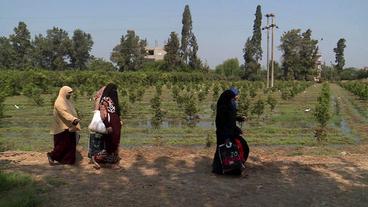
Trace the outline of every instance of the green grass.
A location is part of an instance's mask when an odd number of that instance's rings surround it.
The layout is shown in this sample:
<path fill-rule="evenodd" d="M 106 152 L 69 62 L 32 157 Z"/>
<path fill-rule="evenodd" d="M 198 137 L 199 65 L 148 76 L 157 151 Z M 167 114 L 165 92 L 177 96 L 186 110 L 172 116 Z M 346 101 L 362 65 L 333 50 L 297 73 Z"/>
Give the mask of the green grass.
<path fill-rule="evenodd" d="M 0 171 L 0 207 L 31 207 L 36 206 L 40 203 L 40 199 L 37 196 L 37 189 L 35 184 L 31 177 L 27 175 L 19 173 L 5 173 Z"/>
<path fill-rule="evenodd" d="M 150 99 L 156 94 L 153 86 L 146 90 L 142 100 L 129 105 L 128 114 L 124 118 L 121 140 L 121 145 L 139 145 L 146 144 L 155 145 L 159 136 L 159 143 L 167 145 L 205 145 L 207 141 L 207 136 L 210 135 L 211 141 L 215 142 L 215 127 L 213 126 L 214 118 L 210 105 L 217 100 L 212 100 L 212 92 L 210 91 L 204 101 L 197 104 L 203 125 L 192 128 L 187 127 L 183 118 L 184 114 L 171 97 L 171 91 L 165 87 L 162 88 L 162 109 L 167 112 L 165 117 L 173 121 L 174 125 L 156 130 L 145 126 L 153 114 L 150 104 Z M 267 104 L 265 114 L 259 119 L 252 116 L 242 127 L 249 145 L 287 145 L 314 146 L 318 145 L 314 136 L 314 130 L 318 126 L 313 116 L 313 111 L 316 101 L 321 89 L 321 85 L 317 84 L 308 88 L 293 98 L 285 101 L 280 98 L 280 92 L 274 92 L 273 96 L 278 100 L 275 111 L 271 112 Z M 0 119 L 0 150 L 10 149 L 15 150 L 46 151 L 51 150 L 53 143 L 53 138 L 49 133 L 52 117 L 51 99 L 52 95 L 42 95 L 46 103 L 42 106 L 36 106 L 31 99 L 23 96 L 8 97 L 5 101 L 5 118 Z M 359 106 L 361 110 L 365 110 L 366 102 L 351 99 L 356 106 L 352 104 L 347 106 L 345 102 L 341 102 L 341 116 L 332 118 L 329 123 L 328 128 L 327 144 L 349 144 L 354 143 L 355 138 L 354 134 L 345 134 L 338 125 L 340 117 L 350 122 L 351 118 L 344 108 L 356 111 L 355 107 Z M 81 123 L 82 127 L 80 144 L 83 148 L 87 148 L 89 136 L 87 127 L 92 116 L 93 104 L 87 96 L 79 96 L 75 104 L 81 116 Z M 343 88 L 333 88 L 332 93 L 336 97 L 346 93 Z M 267 97 L 260 91 L 257 95 L 264 98 Z M 333 105 L 330 112 L 334 112 Z M 14 105 L 20 106 L 18 110 Z M 353 126 L 352 132 L 356 131 Z M 257 100 L 256 96 L 252 101 Z M 310 108 L 309 112 L 305 111 Z"/>

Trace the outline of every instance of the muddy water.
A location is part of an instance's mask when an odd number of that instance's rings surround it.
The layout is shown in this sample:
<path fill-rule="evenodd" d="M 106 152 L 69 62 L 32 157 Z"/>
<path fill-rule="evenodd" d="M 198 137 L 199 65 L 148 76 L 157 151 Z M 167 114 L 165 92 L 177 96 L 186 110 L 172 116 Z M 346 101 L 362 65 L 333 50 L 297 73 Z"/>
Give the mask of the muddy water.
<path fill-rule="evenodd" d="M 352 130 L 349 126 L 345 119 L 342 119 L 340 122 L 340 128 L 343 134 L 348 136 L 352 136 L 356 144 L 359 144 L 361 141 L 359 136 L 352 132 Z"/>

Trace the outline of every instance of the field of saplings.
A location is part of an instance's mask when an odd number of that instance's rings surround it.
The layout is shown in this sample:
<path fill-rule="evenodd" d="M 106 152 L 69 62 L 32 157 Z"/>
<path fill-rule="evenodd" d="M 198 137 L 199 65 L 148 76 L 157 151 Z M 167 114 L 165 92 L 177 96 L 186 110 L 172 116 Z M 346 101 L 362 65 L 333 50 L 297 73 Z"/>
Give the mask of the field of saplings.
<path fill-rule="evenodd" d="M 238 104 L 238 113 L 246 117 L 246 121 L 239 124 L 243 131 L 246 139 L 250 145 L 268 145 L 272 146 L 285 145 L 300 146 L 356 144 L 367 141 L 366 126 L 368 120 L 367 101 L 368 85 L 363 82 L 345 82 L 338 84 L 331 83 L 317 84 L 312 82 L 290 81 L 277 81 L 272 89 L 267 89 L 264 82 L 253 82 L 233 79 L 227 80 L 214 74 L 194 73 L 122 72 L 67 71 L 63 72 L 41 71 L 2 71 L 1 77 L 0 114 L 0 146 L 2 150 L 8 149 L 41 151 L 50 150 L 52 145 L 52 137 L 49 133 L 52 116 L 53 103 L 57 96 L 59 88 L 64 85 L 72 87 L 75 92 L 72 98 L 81 119 L 82 128 L 80 146 L 87 147 L 89 133 L 87 127 L 93 115 L 93 95 L 102 86 L 110 82 L 117 84 L 123 123 L 121 142 L 123 148 L 138 145 L 175 145 L 210 146 L 215 143 L 215 131 L 214 120 L 216 112 L 216 103 L 219 96 L 222 92 L 232 86 L 239 88 L 240 92 L 240 98 Z"/>

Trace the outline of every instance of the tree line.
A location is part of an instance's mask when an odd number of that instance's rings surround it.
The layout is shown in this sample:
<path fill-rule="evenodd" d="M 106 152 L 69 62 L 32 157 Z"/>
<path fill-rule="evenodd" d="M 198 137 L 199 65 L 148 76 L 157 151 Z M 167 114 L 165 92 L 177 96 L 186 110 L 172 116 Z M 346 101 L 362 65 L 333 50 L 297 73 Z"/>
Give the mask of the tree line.
<path fill-rule="evenodd" d="M 314 77 L 318 76 L 317 66 L 316 64 L 320 55 L 319 56 L 318 40 L 312 38 L 312 30 L 308 29 L 304 32 L 300 29 L 293 29 L 283 33 L 280 40 L 279 50 L 281 50 L 282 54 L 281 63 L 275 63 L 275 78 L 283 80 L 313 80 Z M 261 46 L 262 38 L 262 14 L 261 7 L 259 4 L 256 8 L 255 17 L 253 25 L 253 33 L 251 37 L 248 37 L 244 45 L 243 52 L 244 64 L 240 65 L 238 59 L 234 58 L 227 59 L 221 64 L 216 67 L 216 72 L 226 76 L 238 76 L 248 80 L 261 80 L 266 79 L 266 74 L 267 68 L 262 70 L 260 62 L 262 58 L 263 51 Z M 346 46 L 346 40 L 342 38 L 338 40 L 337 45 L 333 50 L 335 54 L 335 65 L 332 66 L 333 73 L 324 71 L 322 71 L 322 78 L 329 79 L 338 80 L 342 78 L 346 78 L 347 74 L 343 70 L 345 65 L 344 50 Z M 327 69 L 326 65 L 323 65 L 322 69 Z"/>
<path fill-rule="evenodd" d="M 119 43 L 112 50 L 110 59 L 112 63 L 106 61 L 101 58 L 97 58 L 90 54 L 94 42 L 91 35 L 77 28 L 70 37 L 67 31 L 57 27 L 47 30 L 46 35 L 39 34 L 32 38 L 25 22 L 19 22 L 18 26 L 14 28 L 14 33 L 7 37 L 0 37 L 0 69 L 14 69 L 41 68 L 49 70 L 54 70 L 77 69 L 82 70 L 103 68 L 105 70 L 132 71 L 141 70 L 148 67 L 152 64 L 145 59 L 146 54 L 147 40 L 139 37 L 134 30 L 128 30 L 126 34 L 122 36 Z M 199 48 L 196 37 L 193 32 L 191 13 L 188 5 L 186 5 L 183 13 L 181 39 L 179 44 L 179 38 L 176 32 L 171 32 L 165 48 L 167 52 L 163 62 L 156 63 L 155 67 L 167 71 L 171 71 L 184 69 L 190 71 L 208 69 L 208 66 L 202 63 L 197 53 Z"/>
<path fill-rule="evenodd" d="M 50 70 L 62 70 L 66 68 L 74 68 L 85 69 L 87 61 L 92 57 L 90 53 L 93 43 L 91 35 L 77 28 L 73 33 L 73 36 L 70 38 L 67 32 L 61 28 L 55 27 L 54 28 L 47 30 L 45 37 L 41 34 L 36 35 L 34 39 L 30 39 L 32 38 L 25 22 L 19 22 L 18 26 L 14 28 L 14 34 L 12 34 L 8 37 L 0 37 L 0 68 L 7 69 L 21 69 L 33 67 L 49 69 Z"/>

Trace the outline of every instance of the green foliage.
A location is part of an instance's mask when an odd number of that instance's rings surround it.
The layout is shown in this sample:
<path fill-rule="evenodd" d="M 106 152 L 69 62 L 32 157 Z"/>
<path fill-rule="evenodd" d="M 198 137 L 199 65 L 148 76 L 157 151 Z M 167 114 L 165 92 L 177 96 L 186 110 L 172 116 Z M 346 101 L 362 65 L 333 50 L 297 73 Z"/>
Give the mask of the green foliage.
<path fill-rule="evenodd" d="M 315 135 L 319 141 L 323 140 L 327 135 L 325 131 L 326 126 L 330 118 L 331 118 L 329 110 L 330 106 L 330 93 L 328 83 L 324 83 L 322 87 L 321 93 L 317 100 L 318 101 L 315 107 L 314 116 L 317 121 L 320 125 L 317 129 L 316 128 Z"/>
<path fill-rule="evenodd" d="M 252 88 L 249 90 L 249 94 L 251 97 L 252 98 L 256 97 L 257 94 L 256 89 Z"/>
<path fill-rule="evenodd" d="M 86 64 L 87 62 L 90 58 L 90 52 L 92 48 L 93 43 L 92 38 L 90 34 L 86 33 L 79 29 L 76 29 L 73 34 L 70 53 L 71 65 L 72 68 L 85 69 L 86 69 Z"/>
<path fill-rule="evenodd" d="M 252 43 L 255 49 L 255 51 L 254 58 L 256 62 L 259 62 L 260 59 L 262 59 L 262 47 L 261 43 L 262 39 L 262 29 L 261 31 L 262 23 L 262 16 L 261 7 L 259 4 L 256 9 L 255 18 L 253 26 L 253 30 Z"/>
<path fill-rule="evenodd" d="M 281 98 L 284 100 L 290 100 L 288 99 L 292 98 L 292 94 L 289 88 L 283 88 L 281 91 Z"/>
<path fill-rule="evenodd" d="M 115 69 L 114 65 L 110 62 L 103 60 L 105 59 L 99 58 L 91 58 L 89 62 L 87 62 L 87 66 L 89 70 L 96 71 L 115 71 Z"/>
<path fill-rule="evenodd" d="M 270 108 L 272 112 L 275 108 L 277 103 L 277 100 L 270 94 L 267 99 L 266 101 L 267 103 L 270 107 Z"/>
<path fill-rule="evenodd" d="M 357 81 L 349 81 L 347 82 L 340 82 L 340 86 L 341 86 L 359 97 L 360 99 L 364 100 L 368 100 L 368 84 L 367 82 Z"/>
<path fill-rule="evenodd" d="M 130 103 L 134 104 L 137 100 L 137 94 L 135 90 L 131 89 L 129 92 L 129 99 Z"/>
<path fill-rule="evenodd" d="M 252 114 L 256 114 L 258 117 L 259 118 L 264 112 L 265 104 L 263 100 L 262 99 L 258 99 L 255 103 L 252 109 Z"/>
<path fill-rule="evenodd" d="M 212 100 L 214 101 L 218 101 L 217 100 L 219 96 L 220 87 L 216 82 L 213 86 L 212 92 L 213 90 L 213 95 L 212 98 L 213 96 Z"/>
<path fill-rule="evenodd" d="M 195 101 L 195 97 L 191 94 L 188 93 L 184 95 L 184 113 L 186 114 L 187 118 L 187 122 L 190 127 L 194 127 L 198 118 L 197 115 L 197 114 L 199 110 Z"/>
<path fill-rule="evenodd" d="M 253 42 L 251 38 L 248 38 L 245 44 L 243 51 L 244 55 L 243 56 L 245 61 L 244 66 L 244 77 L 245 79 L 255 81 L 253 80 L 258 80 L 260 79 L 259 72 L 260 68 L 260 64 L 255 60 L 256 49 Z"/>
<path fill-rule="evenodd" d="M 31 56 L 32 52 L 31 37 L 30 33 L 27 28 L 27 25 L 23 22 L 19 22 L 18 27 L 14 28 L 14 34 L 10 35 L 9 39 L 14 51 L 13 56 L 13 61 L 12 65 L 16 68 L 24 68 L 31 65 Z"/>
<path fill-rule="evenodd" d="M 337 43 L 337 47 L 332 50 L 335 52 L 335 63 L 338 63 L 335 66 L 335 67 L 339 74 L 340 74 L 343 69 L 344 65 L 345 65 L 344 50 L 346 46 L 346 41 L 344 38 L 340 38 Z"/>
<path fill-rule="evenodd" d="M 4 102 L 6 97 L 4 93 L 2 92 L 0 92 L 0 118 L 4 116 Z"/>
<path fill-rule="evenodd" d="M 145 92 L 145 87 L 139 86 L 137 89 L 137 101 L 142 101 L 143 96 Z"/>
<path fill-rule="evenodd" d="M 238 111 L 239 115 L 246 117 L 249 117 L 250 108 L 251 104 L 251 100 L 248 95 L 242 93 L 239 97 L 241 98 L 239 98 Z"/>
<path fill-rule="evenodd" d="M 213 143 L 213 138 L 211 134 L 209 133 L 208 132 L 206 139 L 206 147 L 209 148 L 210 148 Z"/>
<path fill-rule="evenodd" d="M 178 37 L 176 33 L 175 32 L 171 32 L 170 37 L 167 42 L 167 43 L 164 48 L 167 53 L 164 57 L 165 65 L 165 69 L 169 71 L 172 71 L 178 69 L 178 68 L 181 64 L 180 49 L 180 45 Z"/>
<path fill-rule="evenodd" d="M 187 93 L 186 98 L 184 109 L 184 111 L 186 115 L 192 118 L 193 117 L 195 116 L 198 111 L 198 109 L 196 105 L 194 96 L 192 95 L 188 95 Z"/>
<path fill-rule="evenodd" d="M 280 48 L 283 53 L 282 57 L 283 57 L 282 69 L 283 71 L 283 80 L 310 80 L 314 70 L 315 63 L 317 59 L 318 47 L 317 48 L 318 41 L 311 38 L 312 31 L 309 29 L 300 35 L 301 29 L 293 29 L 284 33 L 281 38 L 281 43 Z"/>
<path fill-rule="evenodd" d="M 174 101 L 177 101 L 177 99 L 179 96 L 179 90 L 180 90 L 178 86 L 176 85 L 175 84 L 172 88 L 172 96 Z"/>
<path fill-rule="evenodd" d="M 40 34 L 35 37 L 34 43 L 35 51 L 34 50 L 35 64 L 36 66 L 53 70 L 63 70 L 67 69 L 68 63 L 66 57 L 70 57 L 70 50 L 72 42 L 69 37 L 67 32 L 65 30 L 55 27 L 51 28 L 53 29 L 47 30 L 46 38 Z"/>
<path fill-rule="evenodd" d="M 303 91 L 312 84 L 310 83 L 312 82 L 300 81 L 299 82 L 293 81 L 285 81 L 281 82 L 276 82 L 276 86 L 275 88 L 281 91 L 281 98 L 284 100 L 288 100 L 292 98 L 298 94 L 299 93 Z"/>
<path fill-rule="evenodd" d="M 9 39 L 5 37 L 0 37 L 0 68 L 7 69 L 8 69 L 12 68 L 14 63 L 15 63 L 15 50 L 13 49 Z"/>
<path fill-rule="evenodd" d="M 184 11 L 182 17 L 182 25 L 183 23 L 182 29 L 181 36 L 182 34 L 181 41 L 181 45 L 180 50 L 182 62 L 189 66 L 192 69 L 198 69 L 201 67 L 201 63 L 197 55 L 198 47 L 197 41 L 195 36 L 193 32 L 192 31 L 192 19 L 189 7 L 188 5 L 185 5 Z"/>
<path fill-rule="evenodd" d="M 162 92 L 162 87 L 163 87 L 162 83 L 157 83 L 155 87 L 156 89 L 156 94 L 159 96 L 161 96 Z"/>
<path fill-rule="evenodd" d="M 256 9 L 255 18 L 253 26 L 253 34 L 251 38 L 248 38 L 246 42 L 243 50 L 245 63 L 244 62 L 245 69 L 243 78 L 247 79 L 248 80 L 260 80 L 260 70 L 261 66 L 259 63 L 260 59 L 262 59 L 262 45 L 261 47 L 262 33 L 261 27 L 262 25 L 262 18 L 261 7 L 259 4 Z"/>
<path fill-rule="evenodd" d="M 215 67 L 217 68 L 215 69 L 216 73 L 223 75 L 227 77 L 231 77 L 229 76 L 236 77 L 240 77 L 241 73 L 242 73 L 240 67 L 239 62 L 237 58 L 233 58 L 226 60 L 221 64 Z"/>
<path fill-rule="evenodd" d="M 151 102 L 151 108 L 152 108 L 154 112 L 154 116 L 152 118 L 151 122 L 154 128 L 160 128 L 161 125 L 165 114 L 161 109 L 161 102 L 160 97 L 156 92 L 156 95 L 152 98 L 150 102 Z"/>
<path fill-rule="evenodd" d="M 202 102 L 206 99 L 208 92 L 207 90 L 202 89 L 198 91 L 198 101 L 201 102 Z"/>
<path fill-rule="evenodd" d="M 144 57 L 146 53 L 145 48 L 147 46 L 147 42 L 146 40 L 142 40 L 136 35 L 134 30 L 128 30 L 126 35 L 121 37 L 120 43 L 116 46 L 114 47 L 110 58 L 112 62 L 116 63 L 119 68 L 119 71 L 136 71 L 143 68 L 142 67 L 142 66 L 144 62 Z"/>
<path fill-rule="evenodd" d="M 41 97 L 42 91 L 38 86 L 32 83 L 29 83 L 23 87 L 23 94 L 28 97 L 32 99 L 36 104 L 36 105 L 41 106 L 44 104 L 44 99 Z"/>
<path fill-rule="evenodd" d="M 127 99 L 128 98 L 123 97 L 125 98 L 120 98 L 119 101 L 120 108 L 121 112 L 121 116 L 123 116 L 123 117 L 127 115 L 129 111 L 130 107 L 129 103 Z"/>
<path fill-rule="evenodd" d="M 40 204 L 40 200 L 37 196 L 37 191 L 35 183 L 30 176 L 19 173 L 5 173 L 0 170 L 0 206 L 17 207 L 24 207 L 37 206 Z"/>

